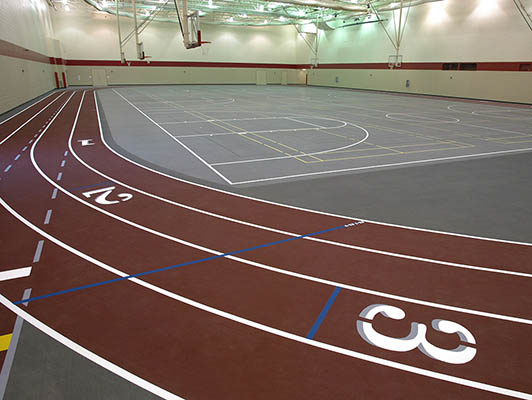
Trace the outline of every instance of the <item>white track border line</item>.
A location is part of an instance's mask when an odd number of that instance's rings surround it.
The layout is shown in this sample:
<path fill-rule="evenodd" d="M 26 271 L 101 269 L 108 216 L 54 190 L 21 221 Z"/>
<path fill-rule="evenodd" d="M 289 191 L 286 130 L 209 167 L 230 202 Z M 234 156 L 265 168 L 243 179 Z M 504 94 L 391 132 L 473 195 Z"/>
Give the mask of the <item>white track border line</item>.
<path fill-rule="evenodd" d="M 170 200 L 127 184 L 96 169 L 81 159 L 72 146 L 73 134 L 72 130 L 68 143 L 69 149 L 72 155 L 83 165 L 90 170 L 108 180 L 113 181 L 126 188 L 155 199 L 190 211 L 200 213 L 212 217 L 258 229 L 267 231 L 292 237 L 296 237 L 302 235 L 299 233 L 289 232 L 245 221 L 214 213 Z M 306 237 L 303 239 L 340 247 L 382 255 L 441 265 L 460 268 L 511 275 L 529 278 L 532 278 L 532 274 L 516 271 L 470 265 L 466 264 L 449 262 L 441 260 L 427 258 L 391 252 L 358 246 L 312 237 Z M 103 139 L 103 131 L 99 114 L 96 97 L 94 96 L 98 121 L 101 143 L 105 143 Z M 108 150 L 115 154 L 115 152 L 107 146 Z"/>
<path fill-rule="evenodd" d="M 20 111 L 11 116 L 6 119 L 2 121 L 0 121 L 0 125 L 1 125 L 8 121 L 27 110 L 35 105 L 36 105 L 43 101 L 55 93 L 56 93 L 53 89 L 48 95 L 38 101 L 33 103 L 30 105 L 29 105 Z"/>
<path fill-rule="evenodd" d="M 168 136 L 179 144 L 188 151 L 212 171 L 221 178 L 227 183 L 231 185 L 233 184 L 232 182 L 208 163 L 196 153 L 177 138 L 175 137 L 163 127 L 156 122 L 123 96 L 114 89 L 111 90 L 121 97 L 129 104 L 134 108 L 146 118 L 160 129 Z"/>
<path fill-rule="evenodd" d="M 301 207 L 291 205 L 253 197 L 244 195 L 213 187 L 176 177 L 148 167 L 126 157 L 115 150 L 106 142 L 102 132 L 102 140 L 105 146 L 111 151 L 128 162 L 139 167 L 170 179 L 220 193 L 223 193 L 232 196 L 267 204 L 310 213 L 344 219 L 354 219 L 378 225 L 429 233 L 457 237 L 486 241 L 532 247 L 532 243 L 484 237 L 480 236 L 470 235 L 453 232 L 448 232 L 425 228 L 409 226 L 384 222 L 349 216 L 345 216 L 337 214 L 321 211 L 308 209 Z M 96 89 L 94 95 L 97 104 Z M 98 107 L 97 107 L 98 118 L 100 118 Z"/>
<path fill-rule="evenodd" d="M 490 392 L 527 400 L 532 400 L 532 395 L 526 393 L 453 376 L 369 355 L 313 340 L 243 318 L 238 316 L 195 301 L 179 295 L 137 278 L 129 278 L 130 281 L 165 296 L 193 307 L 247 326 L 256 329 L 297 342 L 372 363 L 400 370 L 435 379 Z M 57 340 L 101 366 L 134 383 L 135 376 L 117 366 L 118 370 L 110 369 L 115 365 L 102 358 L 90 352 L 38 321 L 0 295 L 0 302 L 30 323 Z M 16 218 L 34 231 L 60 247 L 101 268 L 121 277 L 129 276 L 128 274 L 91 257 L 73 248 L 34 225 L 19 214 L 0 198 L 0 204 Z M 159 388 L 142 379 L 141 383 L 151 385 L 149 387 L 138 385 L 152 391 Z M 166 399 L 173 399 L 177 397 L 161 396 Z M 130 374 L 124 377 L 124 373 Z"/>
<path fill-rule="evenodd" d="M 8 140 L 27 124 L 31 121 L 37 116 L 61 97 L 62 97 L 65 92 L 62 92 L 59 96 L 35 114 L 25 122 L 9 135 L 7 137 L 0 141 L 0 145 L 1 145 Z M 43 98 L 41 101 L 44 100 Z M 39 103 L 34 103 L 37 104 Z"/>
<path fill-rule="evenodd" d="M 352 291 L 396 300 L 408 303 L 415 304 L 462 313 L 518 323 L 528 325 L 532 325 L 532 320 L 524 318 L 510 316 L 448 305 L 396 295 L 337 282 L 274 267 L 228 254 L 225 258 L 255 267 L 281 274 L 322 284 L 333 287 L 340 287 Z M 98 207 L 78 197 L 71 193 L 49 177 L 41 170 L 35 159 L 35 149 L 37 144 L 51 125 L 51 122 L 33 144 L 31 148 L 30 155 L 31 161 L 35 169 L 46 181 L 69 197 L 82 204 L 116 220 L 148 233 L 207 253 L 219 256 L 225 253 L 189 242 L 155 230 L 114 214 Z M 75 130 L 83 101 L 85 93 L 84 91 L 72 128 L 71 133 Z"/>
<path fill-rule="evenodd" d="M 75 352 L 109 371 L 142 388 L 156 395 L 168 400 L 181 400 L 182 398 L 133 374 L 113 363 L 101 357 L 66 337 L 20 308 L 16 306 L 4 296 L 0 294 L 0 303 L 8 309 L 42 332 Z"/>

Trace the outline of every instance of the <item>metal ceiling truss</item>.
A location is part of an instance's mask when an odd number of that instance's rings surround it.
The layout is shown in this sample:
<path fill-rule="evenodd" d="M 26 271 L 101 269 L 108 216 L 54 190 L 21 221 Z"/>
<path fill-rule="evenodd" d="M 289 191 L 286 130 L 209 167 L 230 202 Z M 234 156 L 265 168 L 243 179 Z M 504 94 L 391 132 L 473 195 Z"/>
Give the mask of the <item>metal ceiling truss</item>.
<path fill-rule="evenodd" d="M 198 11 L 202 24 L 242 25 L 253 26 L 284 25 L 300 25 L 315 24 L 318 19 L 323 27 L 323 23 L 333 22 L 332 28 L 342 25 L 334 22 L 341 21 L 345 26 L 380 20 L 377 14 L 444 0 L 416 0 L 410 1 L 388 0 L 278 0 L 274 1 L 260 0 L 188 0 L 188 11 Z M 138 19 L 145 20 L 152 16 L 154 10 L 159 10 L 153 20 L 164 22 L 178 22 L 178 13 L 175 5 L 172 1 L 160 0 L 82 0 L 100 11 L 116 15 L 117 10 L 121 16 L 134 18 L 135 13 Z M 65 1 L 54 0 L 56 3 Z M 67 0 L 72 2 L 81 0 Z"/>

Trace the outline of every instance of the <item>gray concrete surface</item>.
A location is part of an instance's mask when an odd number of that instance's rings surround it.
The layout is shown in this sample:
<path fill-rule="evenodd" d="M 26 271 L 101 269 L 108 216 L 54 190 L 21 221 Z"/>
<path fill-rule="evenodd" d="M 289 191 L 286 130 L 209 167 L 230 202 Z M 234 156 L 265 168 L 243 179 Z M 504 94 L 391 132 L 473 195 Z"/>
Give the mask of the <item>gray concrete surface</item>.
<path fill-rule="evenodd" d="M 123 88 L 116 90 L 152 118 L 164 115 L 167 123 L 160 121 L 158 127 L 109 88 L 98 92 L 106 140 L 117 150 L 140 163 L 169 174 L 234 192 L 287 204 L 356 217 L 410 226 L 510 240 L 532 242 L 532 184 L 532 152 L 501 154 L 351 171 L 260 182 L 244 185 L 229 185 L 160 128 L 176 136 L 208 162 L 233 157 L 234 161 L 256 158 L 277 156 L 278 152 L 245 139 L 234 132 L 301 128 L 300 124 L 284 117 L 298 114 L 301 121 L 328 127 L 338 126 L 337 120 L 365 127 L 371 134 L 369 140 L 342 154 L 350 159 L 338 161 L 312 163 L 312 156 L 238 164 L 230 175 L 219 166 L 213 167 L 227 176 L 241 175 L 239 179 L 319 171 L 312 164 L 327 165 L 329 169 L 368 167 L 385 163 L 479 154 L 532 147 L 532 109 L 497 104 L 475 103 L 339 89 L 303 87 L 205 86 L 181 87 L 162 87 Z M 321 147 L 343 145 L 345 137 L 334 138 L 335 129 L 315 131 L 284 131 L 271 133 L 268 138 L 307 151 L 313 151 Z M 349 125 L 336 129 L 343 136 L 360 140 L 360 129 Z M 424 151 L 400 155 L 401 146 L 411 146 Z M 338 152 L 317 155 L 322 161 L 338 156 Z M 210 96 L 213 100 L 208 105 L 201 100 Z M 216 132 L 230 135 L 207 136 Z M 213 101 L 221 102 L 213 108 Z M 207 120 L 199 121 L 197 115 Z"/>

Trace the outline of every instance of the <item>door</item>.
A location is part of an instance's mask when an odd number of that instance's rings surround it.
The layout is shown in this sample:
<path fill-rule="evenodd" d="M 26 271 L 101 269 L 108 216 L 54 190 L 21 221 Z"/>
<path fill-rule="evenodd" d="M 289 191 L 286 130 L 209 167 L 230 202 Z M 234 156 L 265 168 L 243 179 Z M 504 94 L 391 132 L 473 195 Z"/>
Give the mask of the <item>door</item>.
<path fill-rule="evenodd" d="M 257 71 L 257 79 L 256 84 L 259 85 L 266 85 L 267 83 L 266 71 Z"/>
<path fill-rule="evenodd" d="M 92 76 L 93 86 L 107 86 L 107 72 L 105 68 L 99 68 L 97 69 L 92 69 Z"/>

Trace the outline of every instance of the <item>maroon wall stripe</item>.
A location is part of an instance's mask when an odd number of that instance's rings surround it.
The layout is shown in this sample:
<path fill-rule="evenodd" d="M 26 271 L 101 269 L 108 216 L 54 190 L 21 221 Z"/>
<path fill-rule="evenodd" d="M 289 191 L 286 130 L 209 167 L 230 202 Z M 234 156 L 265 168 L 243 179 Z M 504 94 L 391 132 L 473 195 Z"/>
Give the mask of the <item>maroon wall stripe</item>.
<path fill-rule="evenodd" d="M 211 62 L 173 61 L 129 61 L 125 64 L 123 64 L 118 60 L 66 60 L 66 66 L 107 66 L 124 67 L 128 66 L 139 67 L 194 67 L 221 68 L 262 68 L 285 69 L 296 69 L 309 68 L 309 65 L 294 64 L 262 63 L 250 63 L 228 62 Z"/>
<path fill-rule="evenodd" d="M 165 61 L 130 61 L 126 64 L 122 64 L 119 60 L 65 60 L 61 58 L 49 57 L 39 53 L 14 44 L 8 41 L 0 40 L 0 55 L 55 65 L 79 66 L 122 67 L 128 66 L 141 67 L 192 67 L 215 68 L 252 68 L 275 69 L 310 69 L 311 65 L 305 64 L 258 63 L 220 62 Z M 477 62 L 477 71 L 531 71 L 532 61 L 524 61 L 522 62 Z M 388 63 L 330 63 L 326 64 L 319 64 L 318 69 L 350 69 L 354 70 L 365 69 L 371 69 L 382 70 L 389 69 Z M 443 70 L 443 62 L 424 63 L 418 62 L 411 63 L 403 63 L 401 67 L 395 67 L 395 69 L 410 70 Z"/>
<path fill-rule="evenodd" d="M 4 40 L 0 40 L 0 55 L 15 58 L 27 60 L 44 63 L 50 63 L 50 58 L 37 52 L 33 51 Z"/>

